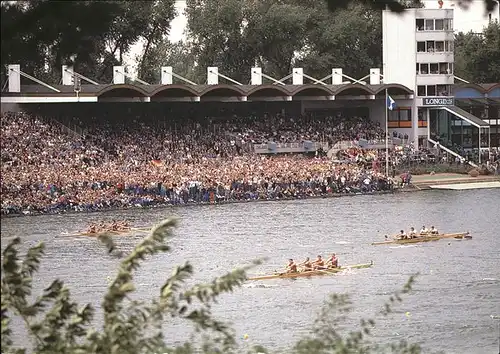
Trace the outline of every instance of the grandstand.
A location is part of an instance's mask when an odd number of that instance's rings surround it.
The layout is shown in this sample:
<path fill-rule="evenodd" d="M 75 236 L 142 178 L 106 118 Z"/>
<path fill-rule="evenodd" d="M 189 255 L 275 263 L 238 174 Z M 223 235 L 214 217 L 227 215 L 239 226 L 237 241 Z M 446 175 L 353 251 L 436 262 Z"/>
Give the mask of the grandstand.
<path fill-rule="evenodd" d="M 123 66 L 114 66 L 113 84 L 103 84 L 83 76 L 67 66 L 61 67 L 62 85 L 43 82 L 23 72 L 20 64 L 9 65 L 8 92 L 2 92 L 2 213 L 60 212 L 70 210 L 98 210 L 102 208 L 262 199 L 300 198 L 337 193 L 353 193 L 391 190 L 395 174 L 410 163 L 445 162 L 477 166 L 487 163 L 490 170 L 498 172 L 498 148 L 500 144 L 500 84 L 455 84 L 452 47 L 447 43 L 454 37 L 450 26 L 453 10 L 411 9 L 401 18 L 384 12 L 384 27 L 392 27 L 391 31 L 384 31 L 384 69 L 373 68 L 362 78 L 349 77 L 341 68 L 334 68 L 325 78 L 313 78 L 297 67 L 285 78 L 272 78 L 257 68 L 249 68 L 252 80 L 248 85 L 235 81 L 214 67 L 207 68 L 207 76 L 198 83 L 187 80 L 172 71 L 172 67 L 161 67 L 161 83 L 151 84 L 128 76 Z M 406 40 L 412 36 L 416 39 L 412 45 Z"/>
<path fill-rule="evenodd" d="M 291 117 L 301 115 L 320 117 L 351 116 L 367 118 L 383 129 L 388 128 L 389 147 L 411 143 L 414 149 L 434 147 L 474 165 L 484 162 L 489 150 L 500 146 L 500 84 L 471 84 L 453 75 L 453 9 L 410 9 L 398 16 L 388 11 L 383 11 L 383 47 L 384 69 L 373 68 L 364 78 L 351 78 L 339 68 L 335 68 L 323 78 L 312 78 L 300 68 L 294 68 L 286 78 L 273 78 L 265 74 L 261 68 L 250 68 L 251 80 L 249 85 L 237 82 L 214 67 L 207 68 L 207 76 L 198 83 L 187 80 L 173 72 L 171 67 L 161 67 L 161 84 L 151 84 L 128 76 L 123 66 L 115 66 L 112 85 L 98 83 L 75 72 L 68 66 L 62 66 L 62 85 L 44 84 L 22 72 L 19 64 L 9 66 L 8 92 L 2 93 L 2 110 L 38 109 L 57 112 L 60 123 L 78 128 L 61 113 L 73 116 L 72 110 L 79 112 L 91 111 L 99 117 L 99 109 L 109 112 L 109 103 L 120 103 L 130 110 L 151 111 L 147 115 L 162 119 L 189 116 L 207 116 L 213 119 L 235 115 L 242 117 L 253 113 L 274 115 L 278 113 Z M 314 152 L 333 148 L 326 138 L 319 136 L 317 140 L 256 142 L 254 150 L 260 153 Z M 361 141 L 363 147 L 386 147 L 382 141 Z M 386 107 L 386 94 L 395 100 L 396 108 L 388 113 Z M 21 85 L 21 77 L 32 80 L 26 85 Z M 340 141 L 341 146 L 350 145 L 350 141 Z"/>

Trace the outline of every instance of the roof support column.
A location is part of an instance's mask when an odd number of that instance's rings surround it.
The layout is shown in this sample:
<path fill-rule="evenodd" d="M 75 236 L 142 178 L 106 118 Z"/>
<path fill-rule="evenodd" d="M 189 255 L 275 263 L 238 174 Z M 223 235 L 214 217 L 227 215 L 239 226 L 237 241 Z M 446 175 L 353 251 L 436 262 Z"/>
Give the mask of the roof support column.
<path fill-rule="evenodd" d="M 21 92 L 20 73 L 20 65 L 18 64 L 14 64 L 12 65 L 8 65 L 8 78 L 9 92 L 17 92 L 17 93 Z"/>
<path fill-rule="evenodd" d="M 122 66 L 113 66 L 113 84 L 125 84 L 125 80 L 124 67 Z"/>

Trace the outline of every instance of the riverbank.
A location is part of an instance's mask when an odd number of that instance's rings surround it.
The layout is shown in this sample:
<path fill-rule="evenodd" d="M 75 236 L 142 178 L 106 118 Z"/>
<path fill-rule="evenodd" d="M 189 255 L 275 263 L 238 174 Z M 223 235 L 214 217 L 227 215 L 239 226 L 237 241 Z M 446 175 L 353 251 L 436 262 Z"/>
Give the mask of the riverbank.
<path fill-rule="evenodd" d="M 342 193 L 318 195 L 294 197 L 259 199 L 229 200 L 225 200 L 210 202 L 189 203 L 181 204 L 174 204 L 166 203 L 147 206 L 139 206 L 109 207 L 104 209 L 100 209 L 89 211 L 88 210 L 84 211 L 64 210 L 57 213 L 39 213 L 25 214 L 15 213 L 2 215 L 1 218 L 10 218 L 31 216 L 52 215 L 75 214 L 89 214 L 109 212 L 119 210 L 148 209 L 154 209 L 188 207 L 197 207 L 214 206 L 232 204 L 264 203 L 269 202 L 275 202 L 295 200 L 330 198 L 350 197 L 362 195 L 379 195 L 397 193 L 398 191 L 397 186 L 395 189 L 391 190 L 369 192 L 349 193 Z"/>
<path fill-rule="evenodd" d="M 79 211 L 67 210 L 52 214 L 48 213 L 16 214 L 10 214 L 2 215 L 1 218 L 5 218 L 46 215 L 55 215 L 85 213 L 89 214 L 115 211 L 119 210 L 142 209 L 176 208 L 179 207 L 200 207 L 210 205 L 240 204 L 261 202 L 276 202 L 288 200 L 316 199 L 323 198 L 331 198 L 350 197 L 362 195 L 375 195 L 390 194 L 404 192 L 404 193 L 431 190 L 433 185 L 444 185 L 462 183 L 476 183 L 496 181 L 500 181 L 500 176 L 486 176 L 472 177 L 468 175 L 453 173 L 443 173 L 439 174 L 433 174 L 412 176 L 412 182 L 410 186 L 402 187 L 395 185 L 394 189 L 390 190 L 369 192 L 359 192 L 330 194 L 284 198 L 277 198 L 249 200 L 225 200 L 213 202 L 190 203 L 182 204 L 171 204 L 167 203 L 148 206 L 142 206 L 112 207 L 90 211 Z"/>

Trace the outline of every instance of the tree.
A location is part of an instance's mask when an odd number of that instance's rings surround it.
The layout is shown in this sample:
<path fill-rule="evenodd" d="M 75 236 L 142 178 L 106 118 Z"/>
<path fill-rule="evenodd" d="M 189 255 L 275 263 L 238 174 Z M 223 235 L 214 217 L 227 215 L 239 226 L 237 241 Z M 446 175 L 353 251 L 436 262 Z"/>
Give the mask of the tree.
<path fill-rule="evenodd" d="M 138 71 L 139 77 L 144 77 L 146 80 L 146 67 L 151 64 L 147 63 L 155 59 L 154 47 L 163 45 L 162 44 L 166 42 L 168 43 L 168 33 L 169 35 L 171 21 L 176 17 L 177 13 L 175 9 L 175 0 L 157 0 L 143 3 L 147 4 L 149 13 L 145 17 L 147 20 L 147 24 L 146 28 L 143 32 L 142 36 L 145 42 L 143 54 L 138 66 Z M 138 3 L 130 2 L 134 6 Z"/>
<path fill-rule="evenodd" d="M 101 82 L 112 82 L 112 66 L 123 63 L 123 57 L 138 40 L 143 39 L 146 43 L 146 54 L 152 44 L 156 43 L 167 34 L 171 21 L 175 15 L 174 0 L 132 2 L 128 1 L 61 1 L 37 0 L 33 1 L 2 2 L 1 11 L 2 47 L 1 51 L 2 77 L 6 77 L 5 64 L 22 63 L 22 70 L 43 80 L 54 83 L 60 81 L 61 77 L 60 69 L 63 64 L 74 65 L 75 71 Z"/>
<path fill-rule="evenodd" d="M 489 83 L 500 82 L 500 25 L 498 21 L 492 22 L 480 33 L 458 33 L 455 38 L 455 74 L 459 77 L 475 83 Z"/>
<path fill-rule="evenodd" d="M 279 79 L 290 74 L 296 57 L 296 53 L 302 51 L 306 42 L 308 27 L 312 13 L 312 9 L 296 1 L 256 1 L 254 7 L 247 9 L 254 12 L 248 16 L 247 31 L 247 40 L 252 48 L 256 50 L 255 64 L 263 68 L 264 73 Z"/>
<path fill-rule="evenodd" d="M 98 39 L 105 36 L 115 18 L 119 13 L 119 9 L 113 2 L 67 2 L 38 0 L 27 2 L 2 2 L 1 9 L 2 42 L 1 48 L 2 75 L 5 75 L 5 64 L 22 63 L 22 69 L 35 76 L 55 82 L 60 78 L 60 69 L 62 64 L 68 64 L 77 63 L 83 67 L 95 67 L 95 60 L 103 58 L 104 46 L 103 41 Z"/>
<path fill-rule="evenodd" d="M 143 64 L 139 76 L 142 79 L 150 83 L 159 83 L 161 77 L 160 68 L 163 66 L 171 66 L 174 73 L 194 82 L 198 83 L 195 58 L 189 45 L 183 42 L 171 43 L 168 41 L 163 41 L 152 46 L 146 57 L 143 58 Z M 174 77 L 173 81 L 181 84 L 185 84 L 187 83 Z"/>
<path fill-rule="evenodd" d="M 380 12 L 373 11 L 365 5 L 356 4 L 349 5 L 347 9 L 340 9 L 330 15 L 322 3 L 317 3 L 311 19 L 311 26 L 307 34 L 307 40 L 304 52 L 300 56 L 297 65 L 303 68 L 310 76 L 321 78 L 331 73 L 331 68 L 342 68 L 344 73 L 355 78 L 361 78 L 369 73 L 370 68 L 381 67 L 382 57 L 382 21 Z"/>
<path fill-rule="evenodd" d="M 379 10 L 388 9 L 394 12 L 400 12 L 404 11 L 407 7 L 423 7 L 423 1 L 419 0 L 404 0 L 406 1 L 395 0 L 325 0 L 327 4 L 330 11 L 335 11 L 339 9 L 345 9 L 353 3 L 358 3 L 373 8 L 371 9 Z M 498 5 L 497 0 L 483 0 L 484 2 L 485 8 L 488 12 L 492 12 Z M 469 5 L 473 0 L 459 0 L 459 6 L 465 7 Z"/>
<path fill-rule="evenodd" d="M 111 281 L 102 303 L 104 320 L 102 328 L 97 331 L 91 327 L 95 310 L 89 305 L 80 306 L 71 300 L 69 289 L 59 280 L 55 280 L 33 301 L 32 279 L 38 270 L 44 251 L 43 243 L 30 248 L 22 261 L 19 252 L 20 238 L 14 238 L 2 252 L 1 304 L 1 353 L 25 353 L 26 350 L 13 342 L 10 316 L 19 316 L 27 328 L 33 351 L 41 354 L 64 353 L 78 354 L 107 353 L 114 354 L 165 353 L 191 354 L 196 352 L 211 353 L 241 353 L 237 346 L 234 333 L 228 325 L 213 318 L 210 309 L 220 294 L 232 291 L 246 280 L 246 272 L 250 267 L 235 270 L 207 284 L 198 284 L 187 288 L 183 283 L 193 274 L 193 266 L 188 263 L 177 267 L 161 288 L 158 297 L 149 302 L 133 300 L 131 295 L 134 291 L 133 276 L 145 258 L 163 252 L 169 251 L 170 247 L 165 242 L 176 223 L 176 219 L 168 219 L 153 228 L 151 234 L 145 238 L 121 261 L 117 276 Z M 402 343 L 380 347 L 370 343 L 368 335 L 375 324 L 372 320 L 361 322 L 361 330 L 344 334 L 336 328 L 339 321 L 351 308 L 348 296 L 332 295 L 319 317 L 316 328 L 311 335 L 299 341 L 294 348 L 295 354 L 326 353 L 372 353 L 380 350 L 386 354 L 389 348 L 398 353 L 420 353 L 419 346 Z M 177 347 L 171 347 L 162 332 L 162 327 L 167 323 L 169 317 L 179 318 L 191 324 L 202 334 L 199 348 L 191 341 Z M 401 295 L 409 292 L 414 281 L 412 277 L 402 290 L 394 294 L 385 305 L 381 314 L 386 317 L 391 311 L 393 304 L 401 300 Z M 116 246 L 110 236 L 102 235 L 98 239 L 105 244 L 110 254 L 117 254 Z M 249 353 L 268 353 L 263 347 L 254 347 Z M 257 260 L 252 266 L 260 264 Z"/>
<path fill-rule="evenodd" d="M 258 0 L 251 2 L 244 2 L 233 0 L 216 1 L 212 0 L 193 0 L 187 2 L 188 32 L 188 40 L 192 42 L 193 54 L 201 70 L 209 66 L 218 66 L 221 72 L 241 82 L 248 82 L 249 70 L 242 72 L 242 68 L 249 68 L 256 65 L 262 68 L 264 73 L 275 78 L 281 78 L 289 75 L 293 66 L 302 66 L 307 74 L 319 77 L 326 75 L 334 67 L 343 67 L 348 74 L 360 77 L 365 75 L 371 67 L 379 67 L 381 60 L 381 14 L 370 10 L 368 6 L 354 5 L 330 15 L 324 4 L 312 1 L 287 0 L 283 1 Z"/>
<path fill-rule="evenodd" d="M 194 60 L 197 64 L 196 72 L 199 77 L 206 77 L 206 67 L 217 66 L 220 73 L 242 83 L 248 82 L 250 74 L 250 68 L 254 65 L 255 55 L 255 48 L 251 47 L 246 38 L 246 32 L 248 20 L 248 16 L 252 14 L 253 2 L 234 0 L 187 0 L 185 13 L 188 21 L 187 28 L 188 43 L 191 49 Z"/>

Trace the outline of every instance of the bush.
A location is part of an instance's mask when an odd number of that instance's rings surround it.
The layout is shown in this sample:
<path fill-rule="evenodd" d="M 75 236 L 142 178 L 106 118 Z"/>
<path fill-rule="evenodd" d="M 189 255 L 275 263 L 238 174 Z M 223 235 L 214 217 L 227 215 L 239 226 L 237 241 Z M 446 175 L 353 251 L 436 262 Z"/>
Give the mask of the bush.
<path fill-rule="evenodd" d="M 3 251 L 1 290 L 1 347 L 2 353 L 24 353 L 29 350 L 16 346 L 11 338 L 10 316 L 19 316 L 27 327 L 33 351 L 40 354 L 66 353 L 71 354 L 95 354 L 99 353 L 120 354 L 161 353 L 191 354 L 196 353 L 243 353 L 238 347 L 233 330 L 226 324 L 213 318 L 210 310 L 220 294 L 232 291 L 246 280 L 246 270 L 262 262 L 256 261 L 249 267 L 235 270 L 207 284 L 199 284 L 186 289 L 183 283 L 193 274 L 193 267 L 188 263 L 177 267 L 161 288 L 159 297 L 149 302 L 131 300 L 129 296 L 134 290 L 133 275 L 145 258 L 170 249 L 165 242 L 176 222 L 173 218 L 162 222 L 152 230 L 151 234 L 140 242 L 131 253 L 123 258 L 116 276 L 109 286 L 102 302 L 104 314 L 103 326 L 98 331 L 92 328 L 94 309 L 88 304 L 81 306 L 71 300 L 69 289 L 59 280 L 55 280 L 32 303 L 32 278 L 37 272 L 45 248 L 43 243 L 29 249 L 22 261 L 19 255 L 20 238 L 14 238 Z M 362 319 L 359 330 L 342 335 L 336 328 L 351 308 L 348 295 L 332 295 L 322 311 L 310 336 L 302 339 L 293 347 L 293 353 L 298 354 L 395 352 L 393 353 L 420 353 L 419 345 L 410 345 L 404 342 L 379 346 L 369 342 L 369 335 L 376 322 Z M 198 345 L 190 342 L 173 348 L 164 337 L 162 329 L 168 324 L 167 316 L 177 317 L 193 324 L 203 337 Z M 401 295 L 409 292 L 414 280 L 412 276 L 403 289 L 391 296 L 381 312 L 382 317 L 390 314 L 393 304 L 401 300 Z M 110 236 L 102 235 L 98 239 L 105 244 L 110 254 L 117 250 Z M 255 347 L 246 353 L 270 353 L 261 347 Z"/>

